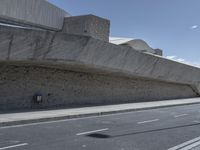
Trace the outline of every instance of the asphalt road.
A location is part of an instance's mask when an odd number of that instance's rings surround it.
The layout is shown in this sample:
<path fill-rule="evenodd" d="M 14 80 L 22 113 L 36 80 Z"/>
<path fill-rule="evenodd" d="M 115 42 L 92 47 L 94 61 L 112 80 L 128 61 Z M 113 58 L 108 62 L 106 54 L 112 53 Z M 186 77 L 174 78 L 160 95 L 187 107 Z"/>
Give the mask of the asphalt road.
<path fill-rule="evenodd" d="M 192 140 L 194 142 L 189 142 L 194 145 L 195 137 L 200 146 L 200 104 L 193 105 L 181 106 L 174 107 L 155 109 L 108 115 L 96 117 L 91 117 L 76 119 L 58 121 L 14 126 L 0 128 L 0 150 L 76 150 L 166 150 L 170 148 L 175 150 L 174 146 L 179 145 L 184 142 Z"/>

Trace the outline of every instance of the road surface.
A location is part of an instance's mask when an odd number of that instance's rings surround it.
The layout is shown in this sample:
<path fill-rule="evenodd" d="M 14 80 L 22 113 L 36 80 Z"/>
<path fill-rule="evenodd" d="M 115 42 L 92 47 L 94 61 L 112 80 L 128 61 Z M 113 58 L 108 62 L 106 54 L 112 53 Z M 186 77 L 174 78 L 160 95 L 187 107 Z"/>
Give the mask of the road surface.
<path fill-rule="evenodd" d="M 200 104 L 196 104 L 190 105 L 172 107 L 155 109 L 138 111 L 101 116 L 81 118 L 76 119 L 45 122 L 21 125 L 2 127 L 0 127 L 0 150 L 73 150 L 169 150 L 184 149 L 198 149 L 196 146 L 200 145 Z"/>

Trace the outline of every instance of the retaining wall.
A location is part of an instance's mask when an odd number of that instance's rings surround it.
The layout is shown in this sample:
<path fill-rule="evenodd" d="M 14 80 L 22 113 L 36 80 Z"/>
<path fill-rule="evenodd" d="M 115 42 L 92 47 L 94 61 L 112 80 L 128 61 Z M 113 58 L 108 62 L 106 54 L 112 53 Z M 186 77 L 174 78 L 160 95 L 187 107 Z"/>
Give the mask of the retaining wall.
<path fill-rule="evenodd" d="M 157 56 L 136 51 L 132 48 L 116 45 L 87 36 L 74 35 L 56 32 L 32 30 L 33 29 L 25 29 L 0 26 L 0 109 L 20 108 L 43 107 L 83 105 L 101 105 L 117 103 L 161 100 L 179 98 L 197 97 L 200 93 L 200 69 L 198 68 L 173 61 Z M 39 105 L 33 103 L 33 95 L 38 92 L 43 95 L 43 102 Z"/>
<path fill-rule="evenodd" d="M 0 66 L 0 110 L 4 109 L 31 108 L 40 108 L 62 106 L 70 107 L 72 106 L 97 105 L 114 104 L 121 103 L 150 101 L 195 97 L 197 96 L 195 92 L 187 85 L 169 83 L 133 78 L 115 77 L 107 75 L 103 75 L 70 71 L 48 68 L 32 66 L 23 66 L 9 65 L 5 64 Z M 38 93 L 42 95 L 42 103 L 38 104 L 33 99 L 34 95 Z"/>

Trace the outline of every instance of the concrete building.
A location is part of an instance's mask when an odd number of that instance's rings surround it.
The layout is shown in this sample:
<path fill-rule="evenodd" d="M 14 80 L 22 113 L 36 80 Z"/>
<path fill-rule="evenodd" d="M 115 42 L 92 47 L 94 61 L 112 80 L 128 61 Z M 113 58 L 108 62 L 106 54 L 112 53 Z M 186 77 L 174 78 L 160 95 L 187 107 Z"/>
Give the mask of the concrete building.
<path fill-rule="evenodd" d="M 108 42 L 109 40 L 110 21 L 106 19 L 101 18 L 93 15 L 85 15 L 81 16 L 77 16 L 69 17 L 65 17 L 64 21 L 64 25 L 62 31 L 64 33 L 80 35 L 84 35 L 93 37 L 94 38 Z"/>
<path fill-rule="evenodd" d="M 149 53 L 162 56 L 162 50 L 160 49 L 154 49 L 149 46 L 145 41 L 140 39 L 124 38 L 110 37 L 109 42 L 114 44 L 119 45 L 128 46 L 138 51 L 145 52 L 145 53 Z"/>
<path fill-rule="evenodd" d="M 10 8 L 20 7 L 24 0 L 13 0 L 11 6 L 5 5 L 5 2 L 10 2 L 10 0 L 2 0 L 0 3 L 0 19 L 5 23 L 11 23 L 19 25 L 24 27 L 0 25 L 0 109 L 44 108 L 49 107 L 58 107 L 62 106 L 69 107 L 74 106 L 111 104 L 133 102 L 162 100 L 182 98 L 196 97 L 200 95 L 200 69 L 192 66 L 187 65 L 166 59 L 160 56 L 149 54 L 157 50 L 150 48 L 143 40 L 128 42 L 128 46 L 112 44 L 108 42 L 110 22 L 105 19 L 91 15 L 79 16 L 72 17 L 62 10 L 50 4 L 44 0 L 34 0 L 26 1 L 26 6 L 21 9 L 23 16 L 32 16 L 27 18 L 20 15 L 13 16 L 14 12 L 5 11 L 3 5 Z M 29 6 L 35 6 L 39 1 L 43 5 L 36 5 L 40 16 L 46 16 L 50 20 L 34 20 L 37 16 L 36 12 L 31 10 Z M 57 22 L 56 16 L 60 16 L 60 21 Z M 13 11 L 20 12 L 19 10 L 13 9 Z M 47 11 L 42 11 L 45 7 Z M 145 50 L 150 53 L 142 52 Z M 47 8 L 51 5 L 51 9 Z"/>
<path fill-rule="evenodd" d="M 53 30 L 61 30 L 63 25 L 64 19 L 62 18 L 71 16 L 70 15 L 70 14 L 59 8 L 58 8 L 47 1 L 45 0 L 1 0 L 0 3 L 0 21 L 2 22 L 15 24 L 20 25 L 31 26 L 48 29 Z"/>

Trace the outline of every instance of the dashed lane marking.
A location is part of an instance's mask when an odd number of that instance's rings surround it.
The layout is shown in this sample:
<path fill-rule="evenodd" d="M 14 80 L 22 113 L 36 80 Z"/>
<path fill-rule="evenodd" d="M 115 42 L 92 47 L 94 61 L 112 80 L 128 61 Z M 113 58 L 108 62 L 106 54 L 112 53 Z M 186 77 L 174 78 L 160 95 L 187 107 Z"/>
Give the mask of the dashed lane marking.
<path fill-rule="evenodd" d="M 159 121 L 159 119 L 152 119 L 154 120 L 149 120 L 138 122 L 136 123 L 138 124 L 142 124 L 154 122 Z"/>
<path fill-rule="evenodd" d="M 99 132 L 109 130 L 108 128 L 103 128 L 105 129 L 101 129 L 89 131 L 79 133 L 75 134 L 79 136 L 82 135 L 87 135 L 87 134 Z"/>
<path fill-rule="evenodd" d="M 1 147 L 0 150 L 4 150 L 13 148 L 18 147 L 25 146 L 29 144 L 27 143 L 20 143 L 22 144 L 12 145 L 4 147 Z"/>
<path fill-rule="evenodd" d="M 179 115 L 174 115 L 174 118 L 183 117 L 183 116 L 187 116 L 189 114 L 181 114 Z"/>

